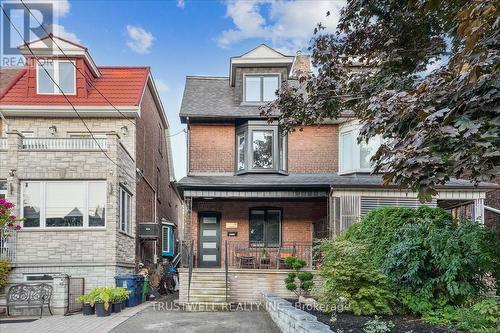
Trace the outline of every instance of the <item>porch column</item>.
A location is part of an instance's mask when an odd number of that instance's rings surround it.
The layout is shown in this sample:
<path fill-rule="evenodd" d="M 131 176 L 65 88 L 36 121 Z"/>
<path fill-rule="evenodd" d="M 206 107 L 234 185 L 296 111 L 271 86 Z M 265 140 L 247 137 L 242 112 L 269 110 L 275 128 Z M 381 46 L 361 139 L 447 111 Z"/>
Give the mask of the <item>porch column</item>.
<path fill-rule="evenodd" d="M 475 199 L 474 202 L 473 219 L 479 223 L 483 225 L 484 223 L 484 199 Z"/>

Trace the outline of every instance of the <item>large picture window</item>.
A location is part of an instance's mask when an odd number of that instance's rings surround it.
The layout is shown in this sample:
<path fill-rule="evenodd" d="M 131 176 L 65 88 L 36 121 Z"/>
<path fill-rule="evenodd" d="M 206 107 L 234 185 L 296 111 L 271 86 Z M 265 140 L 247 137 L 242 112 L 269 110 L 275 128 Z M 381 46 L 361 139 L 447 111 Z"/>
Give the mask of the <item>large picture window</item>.
<path fill-rule="evenodd" d="M 261 122 L 255 121 L 250 121 L 246 124 L 239 127 L 236 136 L 236 172 L 240 173 L 247 172 L 275 172 L 286 171 L 287 163 L 286 164 L 287 152 L 287 138 L 281 134 L 277 125 L 265 125 Z"/>
<path fill-rule="evenodd" d="M 262 103 L 271 101 L 276 99 L 276 92 L 279 87 L 279 74 L 271 74 L 267 75 L 244 75 L 245 84 L 244 97 L 245 102 L 250 103 Z"/>
<path fill-rule="evenodd" d="M 381 143 L 380 137 L 373 137 L 368 143 L 364 142 L 358 143 L 359 129 L 359 125 L 355 124 L 347 124 L 341 127 L 340 136 L 340 173 L 359 172 L 369 172 L 372 170 L 371 159 L 379 147 Z"/>
<path fill-rule="evenodd" d="M 105 227 L 106 199 L 106 183 L 103 181 L 92 181 L 86 182 L 70 181 L 24 181 L 22 184 L 22 203 L 23 205 L 21 213 L 23 219 L 23 225 L 25 228 L 82 227 Z"/>
<path fill-rule="evenodd" d="M 64 94 L 76 94 L 76 78 L 75 67 L 71 61 L 46 61 L 41 64 L 37 64 L 37 94 L 61 94 L 61 89 Z"/>
<path fill-rule="evenodd" d="M 249 225 L 250 223 L 249 239 L 250 245 L 254 247 L 278 247 L 281 243 L 281 210 L 273 208 L 259 208 L 250 210 L 250 216 Z"/>
<path fill-rule="evenodd" d="M 1 181 L 0 179 L 0 198 L 4 198 L 6 197 L 7 189 L 7 182 L 5 181 Z"/>

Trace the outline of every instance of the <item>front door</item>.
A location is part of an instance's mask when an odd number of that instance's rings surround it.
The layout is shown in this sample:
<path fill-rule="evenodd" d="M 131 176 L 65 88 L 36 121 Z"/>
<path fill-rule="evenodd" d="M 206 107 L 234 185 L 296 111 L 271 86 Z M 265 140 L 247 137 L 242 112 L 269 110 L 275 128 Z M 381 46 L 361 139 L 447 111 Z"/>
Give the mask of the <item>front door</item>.
<path fill-rule="evenodd" d="M 199 226 L 199 242 L 198 247 L 199 251 L 198 260 L 199 267 L 220 267 L 220 214 L 211 212 L 209 213 L 200 213 Z"/>

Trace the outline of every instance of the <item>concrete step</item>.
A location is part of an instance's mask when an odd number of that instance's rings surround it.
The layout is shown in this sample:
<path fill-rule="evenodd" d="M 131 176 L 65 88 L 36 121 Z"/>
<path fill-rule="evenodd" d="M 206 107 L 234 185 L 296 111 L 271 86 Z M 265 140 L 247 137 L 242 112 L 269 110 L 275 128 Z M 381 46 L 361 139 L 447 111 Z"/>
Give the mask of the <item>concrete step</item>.
<path fill-rule="evenodd" d="M 226 291 L 226 287 L 220 288 L 212 288 L 214 287 L 209 288 L 197 287 L 192 287 L 190 291 L 191 294 L 200 295 L 204 295 L 225 296 Z"/>
<path fill-rule="evenodd" d="M 226 299 L 225 295 L 212 295 L 194 294 L 196 295 L 191 294 L 190 297 L 190 302 L 215 303 L 225 303 Z"/>
<path fill-rule="evenodd" d="M 218 302 L 189 302 L 191 303 L 185 303 L 183 308 L 187 311 L 200 312 L 223 311 L 230 311 L 230 304 L 228 303 L 222 302 L 216 303 Z"/>
<path fill-rule="evenodd" d="M 195 287 L 202 288 L 221 288 L 225 287 L 225 282 L 217 281 L 192 281 L 191 284 L 191 288 Z M 187 284 L 186 282 L 186 286 L 187 288 Z"/>
<path fill-rule="evenodd" d="M 208 274 L 198 274 L 192 276 L 191 281 L 225 281 L 225 275 L 217 276 L 212 276 Z"/>

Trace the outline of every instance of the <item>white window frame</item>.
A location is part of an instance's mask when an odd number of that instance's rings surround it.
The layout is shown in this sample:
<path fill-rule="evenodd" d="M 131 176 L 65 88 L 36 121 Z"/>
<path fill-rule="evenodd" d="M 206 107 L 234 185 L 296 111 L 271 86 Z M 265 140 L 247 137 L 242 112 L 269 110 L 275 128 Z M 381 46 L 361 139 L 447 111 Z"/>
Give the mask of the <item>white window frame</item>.
<path fill-rule="evenodd" d="M 7 194 L 7 181 L 5 180 L 0 180 L 0 183 L 5 183 L 5 189 L 0 188 L 0 194 L 4 196 L 5 198 Z"/>
<path fill-rule="evenodd" d="M 64 93 L 58 88 L 58 84 L 60 87 L 59 72 L 59 63 L 65 62 L 72 63 L 75 65 L 74 61 L 68 60 L 53 60 L 53 65 L 54 71 L 52 79 L 57 82 L 57 85 L 53 81 L 52 83 L 54 90 L 52 93 L 48 92 L 40 92 L 39 89 L 40 85 L 39 80 L 40 75 L 39 74 L 40 70 L 45 72 L 44 67 L 39 64 L 41 63 L 36 63 L 36 75 L 37 95 L 61 95 Z M 76 69 L 77 68 L 73 67 L 74 74 L 73 91 L 72 93 L 64 92 L 65 95 L 76 95 L 76 89 L 77 91 L 76 82 Z"/>
<path fill-rule="evenodd" d="M 89 218 L 88 214 L 89 210 L 89 183 L 99 183 L 104 184 L 105 193 L 107 193 L 107 185 L 106 181 L 69 181 L 65 180 L 49 181 L 28 181 L 21 181 L 21 200 L 20 211 L 21 219 L 24 219 L 24 188 L 26 183 L 36 183 L 41 184 L 40 189 L 41 206 L 40 213 L 40 227 L 25 227 L 23 222 L 23 230 L 59 230 L 74 230 L 89 229 L 94 230 L 105 229 L 107 224 L 107 210 L 108 212 L 107 201 L 105 204 L 104 226 L 89 226 Z M 83 226 L 69 227 L 47 227 L 46 224 L 47 192 L 47 183 L 84 183 L 85 195 L 83 222 Z"/>
<path fill-rule="evenodd" d="M 170 248 L 170 233 L 172 226 L 167 224 L 162 224 L 162 241 L 161 252 L 168 252 Z M 166 241 L 166 247 L 164 246 L 165 244 L 164 239 L 165 241 L 165 235 L 164 231 L 165 229 L 167 230 Z"/>
<path fill-rule="evenodd" d="M 361 154 L 360 143 L 357 142 L 359 136 L 359 132 L 360 128 L 359 122 L 355 121 L 341 125 L 339 135 L 339 174 L 347 174 L 359 172 L 364 172 L 368 173 L 373 171 L 373 167 L 365 168 L 361 168 L 360 158 Z M 353 136 L 353 143 L 354 145 L 351 149 L 353 156 L 351 156 L 352 160 L 352 169 L 345 169 L 344 164 L 345 162 L 343 156 L 344 156 L 343 147 L 344 136 L 350 132 Z M 375 137 L 370 140 L 377 140 L 380 145 L 381 143 L 381 137 Z"/>
<path fill-rule="evenodd" d="M 118 204 L 119 212 L 119 230 L 124 233 L 129 234 L 131 233 L 132 217 L 132 194 L 123 187 L 121 185 L 119 188 L 119 206 Z M 126 214 L 127 215 L 123 216 L 122 209 L 122 200 L 125 195 L 126 199 L 125 201 L 126 207 Z M 125 228 L 122 227 L 122 218 L 125 218 Z"/>
<path fill-rule="evenodd" d="M 243 104 L 253 105 L 257 104 L 258 105 L 265 104 L 271 102 L 272 100 L 268 101 L 264 100 L 264 93 L 263 88 L 264 90 L 263 79 L 265 77 L 277 77 L 278 79 L 278 88 L 276 89 L 280 89 L 281 83 L 281 73 L 244 73 L 243 76 Z M 247 101 L 246 96 L 246 78 L 249 77 L 259 77 L 260 79 L 260 101 Z"/>

